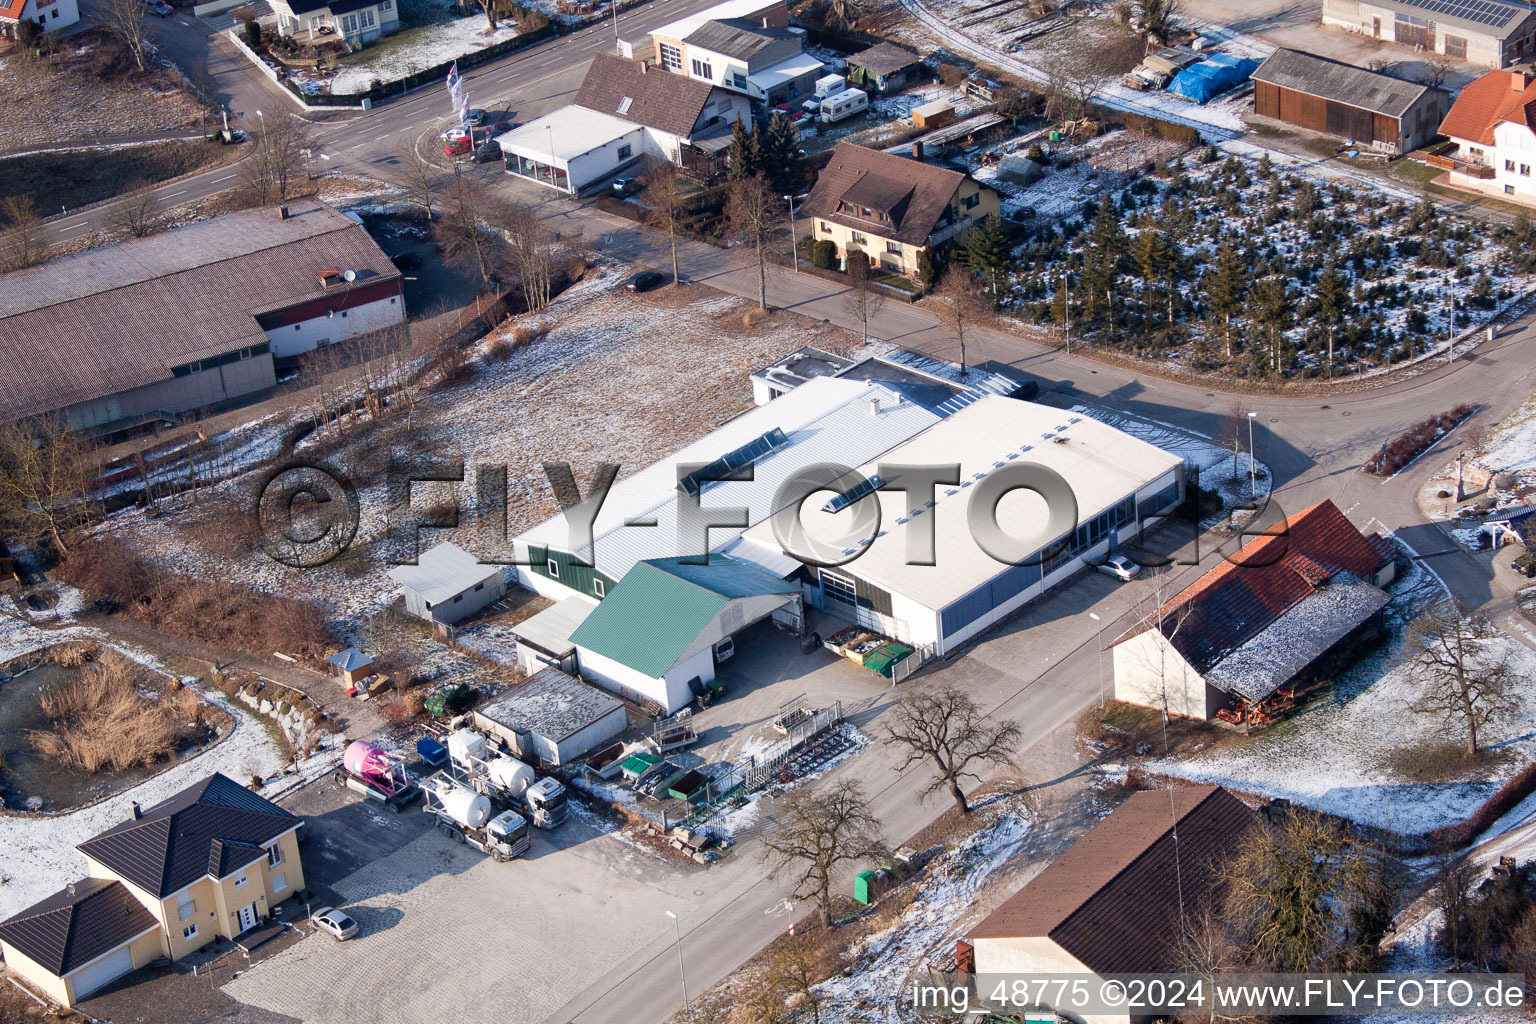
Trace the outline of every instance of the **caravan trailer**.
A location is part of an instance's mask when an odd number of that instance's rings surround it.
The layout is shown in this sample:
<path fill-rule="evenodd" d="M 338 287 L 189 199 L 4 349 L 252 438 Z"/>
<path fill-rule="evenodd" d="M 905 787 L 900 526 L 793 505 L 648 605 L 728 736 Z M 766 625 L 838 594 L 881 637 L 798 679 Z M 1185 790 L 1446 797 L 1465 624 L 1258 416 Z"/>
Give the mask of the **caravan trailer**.
<path fill-rule="evenodd" d="M 820 106 L 819 120 L 824 123 L 833 123 L 865 111 L 869 106 L 867 93 L 860 89 L 855 88 L 836 93 L 822 100 Z"/>

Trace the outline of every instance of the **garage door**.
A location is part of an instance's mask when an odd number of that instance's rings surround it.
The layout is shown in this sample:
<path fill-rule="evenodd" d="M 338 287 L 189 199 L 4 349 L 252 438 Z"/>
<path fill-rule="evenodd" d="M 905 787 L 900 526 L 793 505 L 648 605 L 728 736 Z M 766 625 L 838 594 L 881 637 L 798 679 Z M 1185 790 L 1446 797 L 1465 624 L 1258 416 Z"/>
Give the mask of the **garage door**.
<path fill-rule="evenodd" d="M 74 997 L 77 1001 L 131 970 L 132 964 L 130 948 L 125 946 L 96 963 L 79 971 L 73 977 Z"/>

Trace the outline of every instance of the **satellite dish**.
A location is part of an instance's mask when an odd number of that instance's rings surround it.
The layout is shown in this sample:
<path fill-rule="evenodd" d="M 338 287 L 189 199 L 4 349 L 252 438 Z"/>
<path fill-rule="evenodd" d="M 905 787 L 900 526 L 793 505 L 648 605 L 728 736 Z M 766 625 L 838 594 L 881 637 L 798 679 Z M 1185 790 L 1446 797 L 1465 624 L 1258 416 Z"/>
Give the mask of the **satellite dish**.
<path fill-rule="evenodd" d="M 342 272 L 342 276 L 343 280 L 349 283 L 355 281 L 357 275 L 355 271 L 349 269 Z"/>

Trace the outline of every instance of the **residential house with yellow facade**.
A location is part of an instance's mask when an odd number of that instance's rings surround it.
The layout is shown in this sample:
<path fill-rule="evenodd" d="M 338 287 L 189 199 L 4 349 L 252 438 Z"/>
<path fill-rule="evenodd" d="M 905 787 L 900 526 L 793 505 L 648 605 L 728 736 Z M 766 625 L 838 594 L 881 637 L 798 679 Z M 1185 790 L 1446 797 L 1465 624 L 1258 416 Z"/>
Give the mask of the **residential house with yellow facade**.
<path fill-rule="evenodd" d="M 811 221 L 813 242 L 832 241 L 844 261 L 850 251 L 864 251 L 873 265 L 891 273 L 917 276 L 921 255 L 965 240 L 972 227 L 991 217 L 1000 216 L 1000 196 L 965 173 L 843 142 L 837 147 L 802 208 Z"/>
<path fill-rule="evenodd" d="M 0 924 L 0 952 L 11 969 L 60 1004 L 68 1007 L 155 958 L 181 959 L 219 937 L 234 939 L 252 934 L 269 921 L 273 906 L 305 887 L 297 836 L 303 820 L 220 773 L 216 774 L 144 811 L 134 804 L 131 818 L 76 847 L 86 858 L 88 876 Z"/>

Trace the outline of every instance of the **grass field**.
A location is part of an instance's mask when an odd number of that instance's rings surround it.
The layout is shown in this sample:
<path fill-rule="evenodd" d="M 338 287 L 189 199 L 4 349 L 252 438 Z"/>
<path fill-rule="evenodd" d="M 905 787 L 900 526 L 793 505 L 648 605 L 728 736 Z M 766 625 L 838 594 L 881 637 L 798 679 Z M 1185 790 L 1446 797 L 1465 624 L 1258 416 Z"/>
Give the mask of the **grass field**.
<path fill-rule="evenodd" d="M 122 195 L 142 183 L 160 183 L 179 176 L 230 163 L 246 152 L 242 146 L 221 146 L 205 142 L 165 142 L 100 151 L 60 151 L 0 159 L 0 195 L 30 197 L 38 214 L 45 217 Z M 0 214 L 0 228 L 7 222 Z"/>

